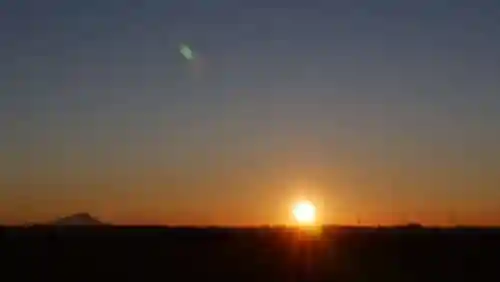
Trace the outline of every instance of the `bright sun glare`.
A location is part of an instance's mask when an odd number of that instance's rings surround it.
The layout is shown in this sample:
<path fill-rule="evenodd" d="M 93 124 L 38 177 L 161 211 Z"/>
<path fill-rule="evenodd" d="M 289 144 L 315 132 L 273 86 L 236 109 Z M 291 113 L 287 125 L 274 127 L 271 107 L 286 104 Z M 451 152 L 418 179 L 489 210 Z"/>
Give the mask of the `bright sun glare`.
<path fill-rule="evenodd" d="M 294 217 L 298 224 L 303 225 L 310 225 L 315 223 L 316 217 L 316 208 L 313 203 L 312 203 L 308 201 L 300 201 L 294 205 L 292 212 Z"/>

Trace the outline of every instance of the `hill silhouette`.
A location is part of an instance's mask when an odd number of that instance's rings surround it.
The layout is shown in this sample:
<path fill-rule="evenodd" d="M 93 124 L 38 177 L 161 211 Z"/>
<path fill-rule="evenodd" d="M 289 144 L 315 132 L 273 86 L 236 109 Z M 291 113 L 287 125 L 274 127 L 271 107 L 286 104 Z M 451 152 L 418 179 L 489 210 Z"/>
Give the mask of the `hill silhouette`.
<path fill-rule="evenodd" d="M 66 226 L 93 226 L 104 225 L 106 224 L 102 222 L 88 213 L 85 213 L 81 212 L 83 213 L 78 213 L 71 215 L 59 218 L 45 225 Z"/>

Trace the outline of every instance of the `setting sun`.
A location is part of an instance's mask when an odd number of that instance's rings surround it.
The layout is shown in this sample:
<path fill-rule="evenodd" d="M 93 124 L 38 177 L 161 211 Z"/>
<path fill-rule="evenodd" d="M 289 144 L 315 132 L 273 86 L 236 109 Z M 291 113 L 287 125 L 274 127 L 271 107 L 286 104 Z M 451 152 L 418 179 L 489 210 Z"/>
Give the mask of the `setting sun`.
<path fill-rule="evenodd" d="M 298 223 L 302 225 L 310 225 L 315 223 L 316 217 L 316 208 L 313 203 L 312 203 L 308 201 L 302 201 L 295 204 L 292 211 L 294 217 L 297 222 Z"/>

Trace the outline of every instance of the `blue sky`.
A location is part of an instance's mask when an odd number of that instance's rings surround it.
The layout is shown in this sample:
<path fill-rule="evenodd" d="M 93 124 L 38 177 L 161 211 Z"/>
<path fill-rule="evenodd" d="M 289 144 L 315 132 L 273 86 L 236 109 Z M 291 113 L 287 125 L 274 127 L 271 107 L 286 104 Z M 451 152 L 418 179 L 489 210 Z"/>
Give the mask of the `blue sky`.
<path fill-rule="evenodd" d="M 0 118 L 2 158 L 0 164 L 5 175 L 0 191 L 4 202 L 20 202 L 38 207 L 23 217 L 36 217 L 48 204 L 80 199 L 84 209 L 98 200 L 113 198 L 116 206 L 134 206 L 123 192 L 159 207 L 158 198 L 183 210 L 209 209 L 211 199 L 220 199 L 252 207 L 249 196 L 273 199 L 292 192 L 283 187 L 294 179 L 311 178 L 325 201 L 341 202 L 348 207 L 370 202 L 374 210 L 387 211 L 388 203 L 403 207 L 414 207 L 415 211 L 448 208 L 481 212 L 499 202 L 500 196 L 496 190 L 500 136 L 500 75 L 500 5 L 493 1 L 146 1 L 141 4 L 131 1 L 9 1 L 0 5 L 0 61 Z M 180 43 L 188 43 L 198 56 L 194 62 L 186 62 L 177 50 Z M 4 209 L 2 216 L 8 221 L 16 207 Z M 142 207 L 135 208 L 147 214 L 156 212 Z M 53 209 L 53 214 L 65 212 L 69 208 Z M 121 211 L 107 211 L 111 217 Z M 374 196 L 387 195 L 375 201 Z"/>

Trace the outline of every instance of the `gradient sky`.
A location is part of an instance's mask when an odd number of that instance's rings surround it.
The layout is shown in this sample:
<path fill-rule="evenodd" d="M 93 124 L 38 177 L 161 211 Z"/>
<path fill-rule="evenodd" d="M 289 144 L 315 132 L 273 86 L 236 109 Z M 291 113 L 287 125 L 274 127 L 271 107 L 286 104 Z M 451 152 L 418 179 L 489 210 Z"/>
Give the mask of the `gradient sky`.
<path fill-rule="evenodd" d="M 417 220 L 430 224 L 500 224 L 500 3 L 494 0 L 414 1 L 301 1 L 267 0 L 249 1 L 223 0 L 123 1 L 84 1 L 1 1 L 0 7 L 0 223 L 16 223 L 45 220 L 75 212 L 88 212 L 109 222 L 141 224 L 237 224 L 282 223 L 288 220 L 288 204 L 302 195 L 318 203 L 324 223 L 354 223 L 358 217 L 363 223 L 388 224 Z M 190 63 L 179 54 L 178 45 L 187 42 L 198 57 Z"/>

